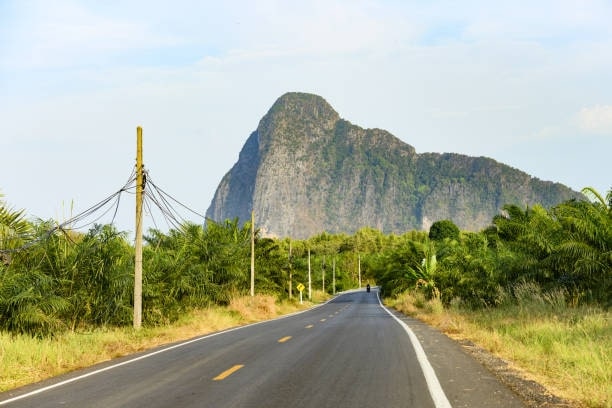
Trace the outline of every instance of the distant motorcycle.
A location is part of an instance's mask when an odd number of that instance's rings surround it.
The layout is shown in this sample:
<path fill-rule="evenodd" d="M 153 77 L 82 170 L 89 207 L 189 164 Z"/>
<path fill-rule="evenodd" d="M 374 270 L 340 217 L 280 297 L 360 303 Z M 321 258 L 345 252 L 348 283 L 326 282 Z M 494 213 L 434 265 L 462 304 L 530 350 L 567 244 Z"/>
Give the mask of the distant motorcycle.
<path fill-rule="evenodd" d="M 370 292 L 371 288 L 370 289 L 370 284 L 367 284 L 366 289 L 368 293 Z"/>

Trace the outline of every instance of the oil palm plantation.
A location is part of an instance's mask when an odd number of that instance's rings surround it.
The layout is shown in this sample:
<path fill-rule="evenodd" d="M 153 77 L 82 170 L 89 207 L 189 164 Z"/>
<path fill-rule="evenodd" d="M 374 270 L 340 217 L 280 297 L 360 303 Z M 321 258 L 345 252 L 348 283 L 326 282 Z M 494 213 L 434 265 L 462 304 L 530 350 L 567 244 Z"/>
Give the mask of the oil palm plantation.
<path fill-rule="evenodd" d="M 588 300 L 600 301 L 609 306 L 612 302 L 612 209 L 612 189 L 607 193 L 607 201 L 592 188 L 584 188 L 583 193 L 595 201 L 569 201 L 554 208 L 553 213 L 563 229 L 563 236 L 551 257 L 551 261 L 566 285 L 570 286 L 576 296 L 584 297 Z"/>
<path fill-rule="evenodd" d="M 10 207 L 4 202 L 2 193 L 0 193 L 0 252 L 3 263 L 8 263 L 10 258 L 8 254 L 10 250 L 13 250 L 23 245 L 32 229 L 30 224 L 25 218 L 24 210 L 15 210 Z"/>
<path fill-rule="evenodd" d="M 54 294 L 54 279 L 42 271 L 35 269 L 23 268 L 20 259 L 26 259 L 24 252 L 28 251 L 30 241 L 35 242 L 33 238 L 36 234 L 32 224 L 25 219 L 24 211 L 11 209 L 4 201 L 0 201 L 0 278 L 0 329 L 15 333 L 26 333 L 40 336 L 48 334 L 64 326 L 60 315 L 67 308 L 68 304 L 65 300 Z"/>

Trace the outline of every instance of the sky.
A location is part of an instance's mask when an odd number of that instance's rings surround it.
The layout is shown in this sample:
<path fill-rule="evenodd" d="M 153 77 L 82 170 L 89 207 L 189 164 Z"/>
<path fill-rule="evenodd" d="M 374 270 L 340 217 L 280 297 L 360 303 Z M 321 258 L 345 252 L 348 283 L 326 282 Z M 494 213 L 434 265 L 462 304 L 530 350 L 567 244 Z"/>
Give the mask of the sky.
<path fill-rule="evenodd" d="M 136 154 L 136 126 L 142 126 L 144 165 L 155 184 L 190 209 L 204 215 L 223 176 L 232 168 L 246 139 L 277 98 L 289 91 L 312 92 L 325 98 L 343 118 L 363 128 L 383 128 L 421 152 L 448 152 L 490 157 L 543 180 L 557 181 L 577 190 L 590 185 L 604 195 L 612 186 L 612 0 L 453 1 L 395 0 L 227 0 L 124 1 L 66 0 L 0 0 L 0 193 L 8 207 L 25 210 L 28 218 L 63 222 L 121 189 L 134 169 Z M 120 230 L 134 231 L 134 195 L 123 197 L 115 219 L 112 211 L 101 222 L 115 221 Z M 169 226 L 160 215 L 146 211 L 144 227 L 166 230 Z M 184 217 L 198 223 L 204 221 L 192 212 Z"/>

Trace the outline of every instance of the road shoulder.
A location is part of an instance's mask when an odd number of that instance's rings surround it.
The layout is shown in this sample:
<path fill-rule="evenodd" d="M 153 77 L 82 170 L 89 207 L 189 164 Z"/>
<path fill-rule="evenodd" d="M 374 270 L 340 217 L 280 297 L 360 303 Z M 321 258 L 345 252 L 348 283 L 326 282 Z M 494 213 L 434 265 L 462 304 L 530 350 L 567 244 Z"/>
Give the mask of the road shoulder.
<path fill-rule="evenodd" d="M 454 408 L 469 407 L 503 406 L 508 408 L 535 407 L 568 408 L 571 404 L 551 394 L 540 384 L 522 377 L 518 371 L 512 369 L 505 360 L 497 357 L 468 340 L 456 341 L 438 330 L 418 320 L 403 314 L 393 309 L 388 309 L 396 316 L 409 326 L 418 338 L 430 361 L 446 394 L 448 399 Z"/>

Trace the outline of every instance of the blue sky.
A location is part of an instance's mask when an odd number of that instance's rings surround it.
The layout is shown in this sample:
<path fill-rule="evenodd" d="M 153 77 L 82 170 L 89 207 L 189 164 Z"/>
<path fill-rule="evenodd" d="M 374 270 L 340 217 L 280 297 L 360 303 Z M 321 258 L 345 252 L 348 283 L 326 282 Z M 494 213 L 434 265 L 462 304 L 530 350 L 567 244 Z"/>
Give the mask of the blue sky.
<path fill-rule="evenodd" d="M 288 90 L 320 94 L 346 119 L 360 126 L 386 129 L 421 152 L 450 152 L 490 157 L 542 179 L 560 182 L 577 190 L 590 185 L 605 194 L 612 186 L 612 1 L 433 1 L 401 0 L 226 1 L 154 1 L 0 0 L 0 190 L 9 206 L 25 210 L 29 216 L 63 221 L 122 188 L 134 165 L 136 125 L 144 128 L 144 162 L 157 185 L 190 207 L 204 214 L 222 177 L 236 161 L 242 145 L 275 100 Z M 132 203 L 123 205 L 117 219 L 120 229 L 133 230 Z M 145 227 L 166 225 L 149 213 Z"/>

